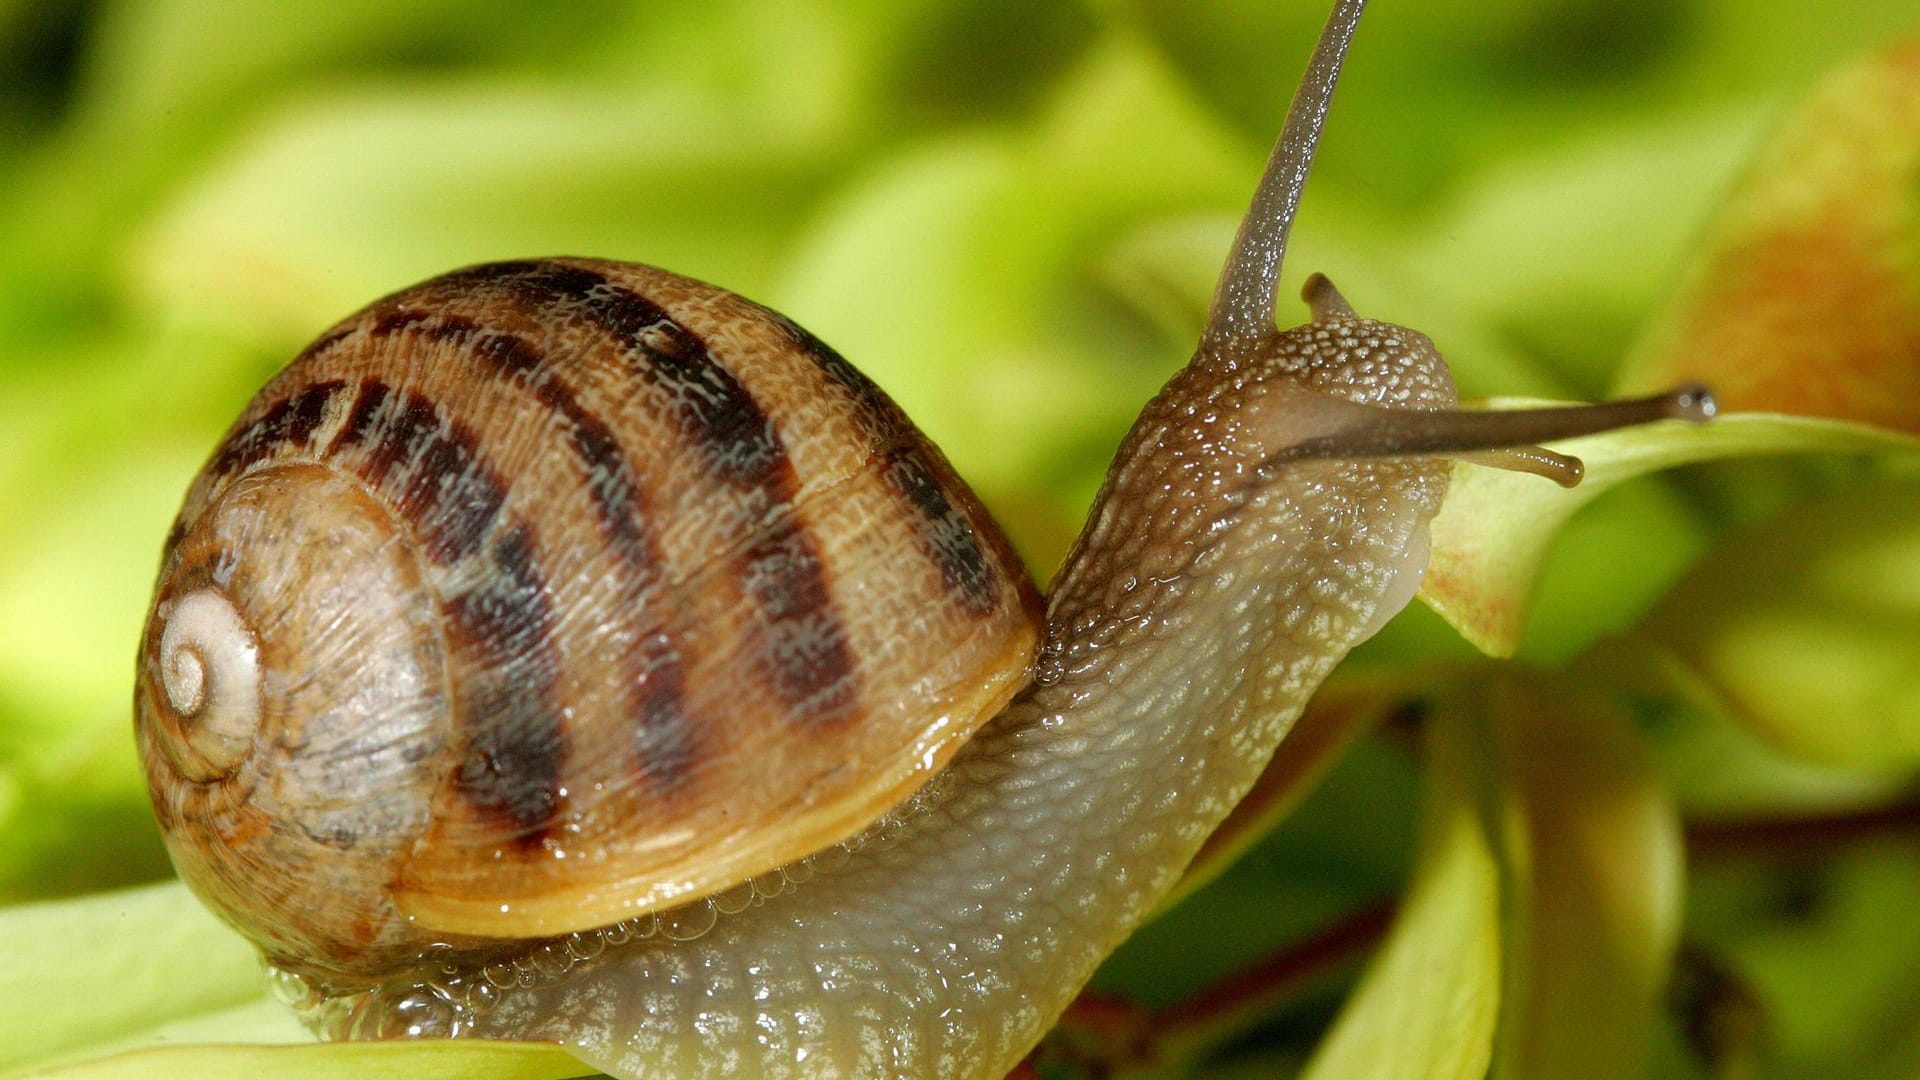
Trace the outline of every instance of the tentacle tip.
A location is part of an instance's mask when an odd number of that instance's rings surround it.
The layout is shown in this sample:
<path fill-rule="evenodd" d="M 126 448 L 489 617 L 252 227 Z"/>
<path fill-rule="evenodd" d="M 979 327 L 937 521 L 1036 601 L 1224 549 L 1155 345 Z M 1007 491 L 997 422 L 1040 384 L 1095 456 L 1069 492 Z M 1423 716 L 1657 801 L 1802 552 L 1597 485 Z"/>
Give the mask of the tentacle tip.
<path fill-rule="evenodd" d="M 1315 322 L 1324 322 L 1332 319 L 1357 317 L 1351 305 L 1324 273 L 1314 272 L 1304 282 L 1301 295 L 1309 307 Z"/>
<path fill-rule="evenodd" d="M 1551 473 L 1551 479 L 1562 488 L 1570 489 L 1579 485 L 1585 477 L 1585 465 L 1581 458 L 1569 455 L 1562 455 L 1561 467 Z"/>
<path fill-rule="evenodd" d="M 1710 388 L 1704 384 L 1695 382 L 1683 384 L 1675 388 L 1667 397 L 1667 412 L 1671 418 L 1685 420 L 1696 423 L 1703 423 L 1718 414 L 1719 408 Z"/>

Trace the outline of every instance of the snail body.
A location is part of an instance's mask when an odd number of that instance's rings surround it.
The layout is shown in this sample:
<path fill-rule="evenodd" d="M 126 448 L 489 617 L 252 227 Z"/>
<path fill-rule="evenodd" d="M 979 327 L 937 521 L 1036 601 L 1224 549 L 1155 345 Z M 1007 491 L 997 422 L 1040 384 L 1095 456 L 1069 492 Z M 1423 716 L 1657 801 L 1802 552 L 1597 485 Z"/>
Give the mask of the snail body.
<path fill-rule="evenodd" d="M 254 399 L 195 484 L 167 544 L 136 686 L 137 728 L 157 812 L 182 878 L 258 944 L 313 1023 L 333 1036 L 450 1035 L 555 1040 L 615 1076 L 1001 1076 L 1018 1062 L 1246 792 L 1327 671 L 1414 595 L 1453 457 L 1577 480 L 1577 463 L 1524 443 L 1712 409 L 1699 390 L 1587 409 L 1462 414 L 1444 361 L 1418 332 L 1359 317 L 1324 278 L 1309 282 L 1310 324 L 1280 333 L 1272 316 L 1279 266 L 1298 193 L 1361 2 L 1340 0 L 1227 265 L 1198 351 L 1134 423 L 1043 608 L 1004 538 L 941 457 L 852 365 L 784 318 L 722 290 L 644 266 L 569 259 L 475 266 L 394 294 L 325 334 Z"/>

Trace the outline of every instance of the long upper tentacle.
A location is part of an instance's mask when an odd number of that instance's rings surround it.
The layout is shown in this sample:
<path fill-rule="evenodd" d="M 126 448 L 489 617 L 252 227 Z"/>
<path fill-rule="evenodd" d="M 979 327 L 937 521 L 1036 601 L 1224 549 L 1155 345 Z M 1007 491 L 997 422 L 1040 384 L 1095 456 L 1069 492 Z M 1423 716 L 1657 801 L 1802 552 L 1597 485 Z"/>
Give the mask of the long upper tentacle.
<path fill-rule="evenodd" d="M 1348 47 L 1365 6 L 1365 0 L 1340 0 L 1326 23 L 1248 212 L 1243 220 L 1217 286 L 1200 344 L 1200 355 L 1215 355 L 1231 362 L 1255 348 L 1276 330 L 1274 316 L 1279 275 L 1290 229 Z"/>

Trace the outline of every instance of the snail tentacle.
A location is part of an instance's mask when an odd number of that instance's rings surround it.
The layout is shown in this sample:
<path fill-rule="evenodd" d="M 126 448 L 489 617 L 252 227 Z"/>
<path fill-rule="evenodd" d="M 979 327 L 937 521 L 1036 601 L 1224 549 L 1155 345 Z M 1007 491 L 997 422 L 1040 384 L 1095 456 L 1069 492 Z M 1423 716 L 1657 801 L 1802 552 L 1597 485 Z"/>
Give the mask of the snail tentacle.
<path fill-rule="evenodd" d="M 1251 354 L 1274 335 L 1278 281 L 1291 228 L 1348 49 L 1365 6 L 1365 0 L 1338 0 L 1321 34 L 1247 214 L 1243 217 L 1214 293 L 1199 349 L 1200 354 L 1232 363 Z"/>

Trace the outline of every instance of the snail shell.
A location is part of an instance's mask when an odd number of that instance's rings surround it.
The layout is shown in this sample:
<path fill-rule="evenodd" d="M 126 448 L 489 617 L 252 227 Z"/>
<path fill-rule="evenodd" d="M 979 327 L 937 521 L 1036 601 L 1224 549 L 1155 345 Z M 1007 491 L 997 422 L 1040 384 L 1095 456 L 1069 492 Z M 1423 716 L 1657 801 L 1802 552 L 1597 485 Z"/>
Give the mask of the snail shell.
<path fill-rule="evenodd" d="M 283 969 L 366 980 L 437 947 L 483 953 L 496 940 L 568 933 L 712 894 L 852 835 L 920 786 L 1027 681 L 1039 634 L 1040 600 L 1006 540 L 941 455 L 866 378 L 784 317 L 720 289 L 641 265 L 548 259 L 465 268 L 383 299 L 327 332 L 259 392 L 194 483 L 166 545 L 136 682 L 137 736 L 166 844 L 182 877 Z"/>

